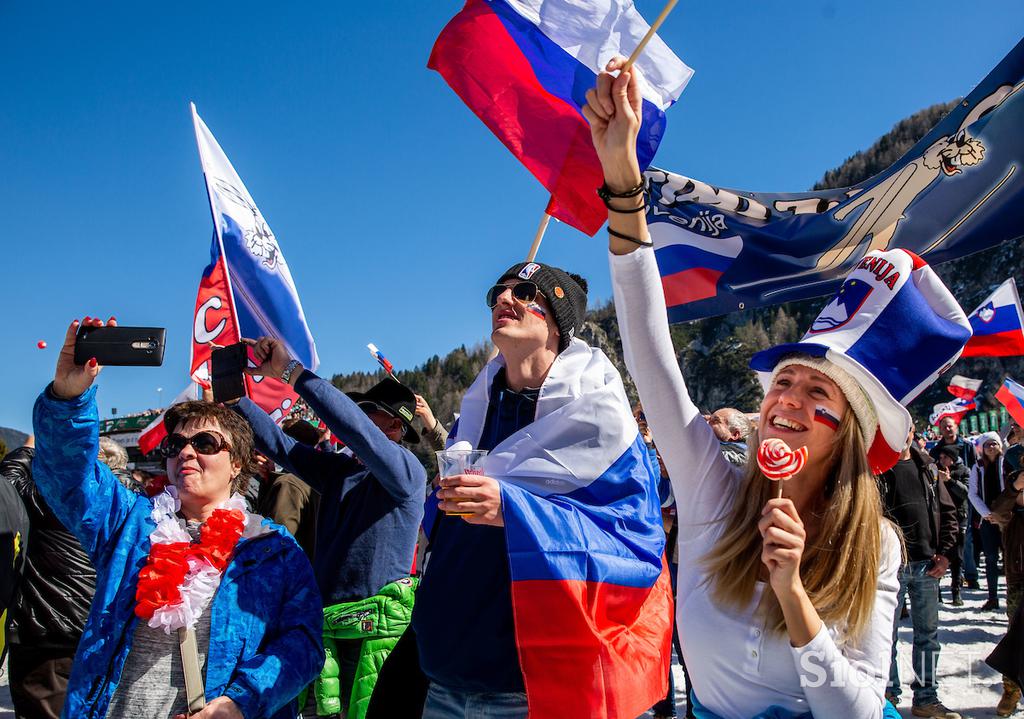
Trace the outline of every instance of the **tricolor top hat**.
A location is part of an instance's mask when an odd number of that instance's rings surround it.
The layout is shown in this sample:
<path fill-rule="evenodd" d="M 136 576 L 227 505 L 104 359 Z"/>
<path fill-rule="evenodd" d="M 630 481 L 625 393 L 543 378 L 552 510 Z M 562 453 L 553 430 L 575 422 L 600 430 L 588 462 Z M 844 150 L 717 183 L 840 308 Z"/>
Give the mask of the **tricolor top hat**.
<path fill-rule="evenodd" d="M 779 345 L 755 354 L 750 363 L 767 391 L 775 368 L 803 357 L 834 380 L 844 392 L 858 420 L 868 451 L 869 466 L 877 474 L 892 467 L 905 446 L 912 422 L 906 406 L 957 360 L 973 331 L 962 309 L 932 269 L 919 257 L 904 249 L 870 252 L 855 267 L 832 300 L 824 307 L 800 342 Z"/>

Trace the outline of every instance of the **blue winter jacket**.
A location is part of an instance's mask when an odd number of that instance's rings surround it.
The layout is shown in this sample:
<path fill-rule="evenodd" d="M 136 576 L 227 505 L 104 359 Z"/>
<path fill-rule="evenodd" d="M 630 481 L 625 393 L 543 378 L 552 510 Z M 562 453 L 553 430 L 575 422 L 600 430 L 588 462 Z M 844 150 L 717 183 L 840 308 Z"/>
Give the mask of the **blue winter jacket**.
<path fill-rule="evenodd" d="M 35 404 L 33 421 L 37 449 L 32 468 L 37 486 L 58 518 L 77 536 L 97 570 L 97 589 L 72 668 L 63 717 L 103 719 L 119 681 L 138 620 L 134 613 L 137 578 L 150 550 L 152 500 L 126 490 L 104 464 L 98 462 L 98 417 L 94 387 L 73 401 L 58 400 L 47 387 Z M 294 699 L 319 673 L 324 661 L 322 645 L 322 605 L 308 559 L 285 528 L 267 521 L 273 532 L 240 541 L 211 605 L 211 631 L 206 660 L 205 694 L 207 702 L 222 695 L 234 700 L 246 719 L 291 719 L 298 715 Z"/>

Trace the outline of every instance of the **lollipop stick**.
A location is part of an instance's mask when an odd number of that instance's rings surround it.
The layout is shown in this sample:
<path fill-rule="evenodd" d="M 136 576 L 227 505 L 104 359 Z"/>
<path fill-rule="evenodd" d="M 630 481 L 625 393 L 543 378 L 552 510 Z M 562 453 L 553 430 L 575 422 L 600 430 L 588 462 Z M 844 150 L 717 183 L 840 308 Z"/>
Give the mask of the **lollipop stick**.
<path fill-rule="evenodd" d="M 776 481 L 777 487 L 775 494 L 775 499 L 781 499 L 783 496 L 783 487 L 784 483 L 782 480 Z"/>

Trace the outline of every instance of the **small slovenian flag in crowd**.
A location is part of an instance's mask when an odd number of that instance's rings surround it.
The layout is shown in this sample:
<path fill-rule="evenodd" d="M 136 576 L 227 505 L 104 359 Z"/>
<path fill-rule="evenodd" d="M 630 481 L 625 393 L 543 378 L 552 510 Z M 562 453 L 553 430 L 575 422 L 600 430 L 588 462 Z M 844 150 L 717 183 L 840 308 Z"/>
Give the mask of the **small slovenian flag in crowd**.
<path fill-rule="evenodd" d="M 963 353 L 963 357 L 992 357 L 1024 355 L 1024 314 L 1014 278 L 1010 278 L 1000 285 L 969 317 L 974 333 Z"/>
<path fill-rule="evenodd" d="M 469 0 L 443 30 L 435 43 L 427 66 L 437 71 L 469 107 L 552 195 L 547 213 L 592 236 L 605 223 L 607 212 L 595 191 L 604 179 L 591 139 L 589 125 L 582 114 L 586 91 L 596 86 L 596 77 L 614 55 L 630 55 L 650 28 L 629 0 Z M 642 75 L 643 115 L 637 150 L 642 171 L 651 163 L 665 130 L 665 110 L 677 100 L 693 73 L 656 35 L 635 63 Z"/>
<path fill-rule="evenodd" d="M 933 407 L 933 412 L 929 418 L 930 424 L 936 425 L 943 419 L 947 417 L 952 417 L 958 425 L 967 413 L 976 409 L 976 402 L 972 399 L 966 399 L 958 398 L 949 402 L 935 405 Z"/>
<path fill-rule="evenodd" d="M 948 391 L 956 397 L 967 400 L 973 400 L 977 395 L 983 380 L 967 378 L 960 375 L 957 375 L 952 378 L 948 387 Z"/>
<path fill-rule="evenodd" d="M 1019 425 L 1024 426 L 1024 387 L 1013 380 L 1007 377 L 1004 381 L 1003 385 L 996 394 L 996 399 L 1006 407 L 1009 414 Z"/>

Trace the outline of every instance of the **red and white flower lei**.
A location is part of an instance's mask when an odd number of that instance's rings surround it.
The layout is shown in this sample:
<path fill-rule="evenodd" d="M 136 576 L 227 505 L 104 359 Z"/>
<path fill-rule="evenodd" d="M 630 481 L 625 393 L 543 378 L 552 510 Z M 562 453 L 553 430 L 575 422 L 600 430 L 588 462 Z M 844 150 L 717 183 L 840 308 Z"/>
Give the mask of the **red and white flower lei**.
<path fill-rule="evenodd" d="M 253 537 L 271 531 L 262 524 L 264 517 L 247 512 L 244 498 L 236 493 L 213 512 L 200 529 L 200 542 L 194 542 L 186 530 L 186 521 L 177 516 L 180 504 L 175 486 L 171 485 L 155 497 L 151 515 L 157 526 L 150 535 L 151 549 L 147 562 L 140 572 L 136 596 L 135 613 L 155 629 L 163 629 L 168 635 L 180 628 L 194 628 L 219 586 L 222 576 L 240 539 Z"/>

